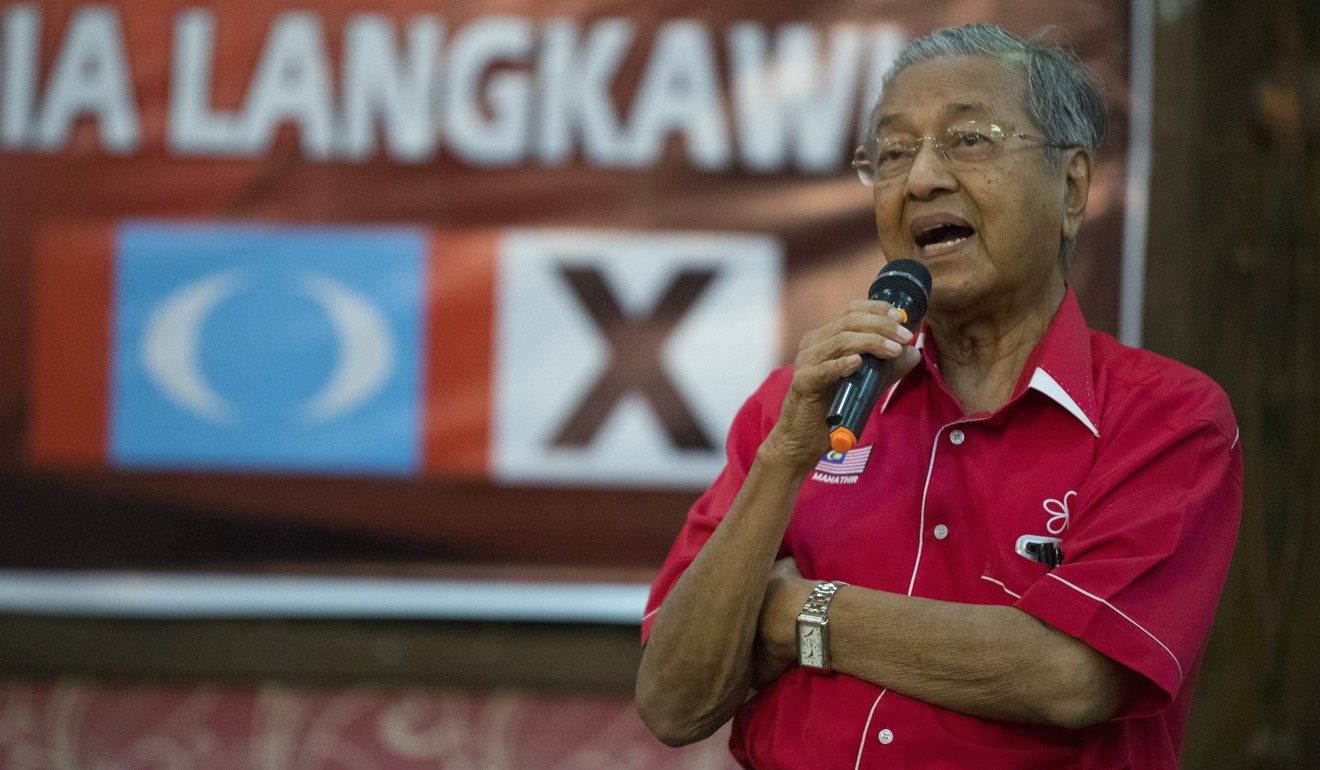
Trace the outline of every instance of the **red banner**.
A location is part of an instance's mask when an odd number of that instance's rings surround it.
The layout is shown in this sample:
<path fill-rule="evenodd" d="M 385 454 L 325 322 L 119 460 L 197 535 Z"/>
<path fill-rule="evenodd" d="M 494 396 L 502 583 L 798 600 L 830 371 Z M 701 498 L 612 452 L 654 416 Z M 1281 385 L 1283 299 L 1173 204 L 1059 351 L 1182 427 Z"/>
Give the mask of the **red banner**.
<path fill-rule="evenodd" d="M 156 2 L 14 4 L 0 10 L 0 265 L 0 331 L 3 473 L 4 566 L 270 570 L 395 573 L 421 563 L 650 569 L 659 563 L 689 502 L 721 467 L 723 433 L 740 403 L 769 369 L 789 360 L 799 337 L 863 291 L 879 265 L 868 194 L 847 166 L 885 69 L 906 39 L 977 16 L 1030 36 L 1058 18 L 1069 22 L 1043 35 L 1068 38 L 1102 80 L 1114 104 L 1114 132 L 1102 152 L 1073 280 L 1092 326 L 1117 330 L 1127 156 L 1128 12 L 1124 5 L 1080 3 L 1007 13 L 992 4 L 929 4 L 653 3 L 631 8 L 589 3 L 260 2 L 211 6 Z"/>

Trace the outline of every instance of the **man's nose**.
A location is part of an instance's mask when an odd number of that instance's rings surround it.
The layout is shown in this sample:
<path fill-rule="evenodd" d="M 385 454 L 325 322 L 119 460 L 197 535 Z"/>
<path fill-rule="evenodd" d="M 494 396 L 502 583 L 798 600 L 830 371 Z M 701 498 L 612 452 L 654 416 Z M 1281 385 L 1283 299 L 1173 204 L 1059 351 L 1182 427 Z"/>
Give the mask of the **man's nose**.
<path fill-rule="evenodd" d="M 958 181 L 949 170 L 946 156 L 941 146 L 929 136 L 921 141 L 906 178 L 906 192 L 914 197 L 926 198 L 937 192 L 955 189 Z"/>

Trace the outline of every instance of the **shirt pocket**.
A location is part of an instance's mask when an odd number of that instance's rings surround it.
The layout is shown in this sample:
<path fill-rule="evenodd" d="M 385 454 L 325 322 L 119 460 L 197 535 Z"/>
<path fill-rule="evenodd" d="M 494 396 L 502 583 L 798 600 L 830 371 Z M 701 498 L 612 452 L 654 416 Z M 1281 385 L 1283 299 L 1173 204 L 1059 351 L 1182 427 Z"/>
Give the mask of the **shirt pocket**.
<path fill-rule="evenodd" d="M 1017 551 L 1018 541 L 1010 542 L 996 542 L 988 557 L 982 579 L 999 587 L 1003 591 L 1004 604 L 1010 604 L 1018 599 L 1035 583 L 1046 576 L 1052 568 Z M 1027 535 L 1032 539 L 1038 536 Z M 1048 538 L 1042 534 L 1041 538 Z"/>

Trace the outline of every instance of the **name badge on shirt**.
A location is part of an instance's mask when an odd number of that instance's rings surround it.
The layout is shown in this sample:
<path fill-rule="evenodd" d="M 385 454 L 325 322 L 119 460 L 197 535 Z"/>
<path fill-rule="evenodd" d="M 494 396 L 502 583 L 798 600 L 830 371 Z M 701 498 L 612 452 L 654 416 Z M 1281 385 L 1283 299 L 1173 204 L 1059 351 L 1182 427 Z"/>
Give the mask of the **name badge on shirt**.
<path fill-rule="evenodd" d="M 815 467 L 812 479 L 819 482 L 835 484 L 855 484 L 867 466 L 873 445 L 868 445 L 863 447 L 856 447 L 846 452 L 831 451 L 822 456 Z"/>

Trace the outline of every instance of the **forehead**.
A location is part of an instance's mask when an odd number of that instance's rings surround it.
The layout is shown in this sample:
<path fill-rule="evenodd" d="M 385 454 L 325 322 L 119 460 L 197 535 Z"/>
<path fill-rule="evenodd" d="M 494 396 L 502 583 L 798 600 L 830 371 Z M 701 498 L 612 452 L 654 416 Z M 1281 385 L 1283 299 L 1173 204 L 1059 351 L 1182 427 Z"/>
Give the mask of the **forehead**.
<path fill-rule="evenodd" d="M 986 56 L 959 56 L 934 59 L 911 65 L 894 77 L 886 87 L 876 114 L 876 129 L 923 130 L 955 120 L 993 117 L 1021 124 L 1025 119 L 1025 68 L 1022 64 Z"/>

